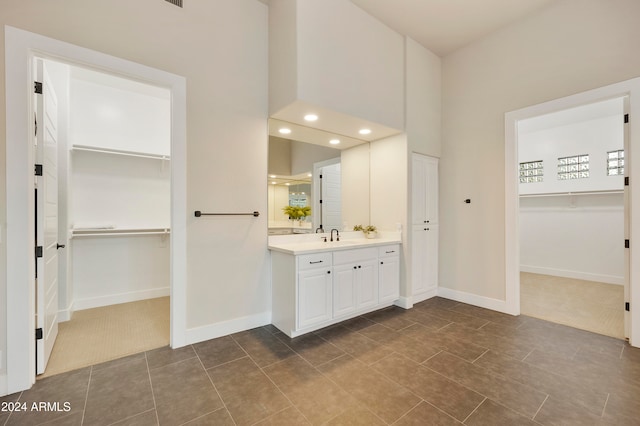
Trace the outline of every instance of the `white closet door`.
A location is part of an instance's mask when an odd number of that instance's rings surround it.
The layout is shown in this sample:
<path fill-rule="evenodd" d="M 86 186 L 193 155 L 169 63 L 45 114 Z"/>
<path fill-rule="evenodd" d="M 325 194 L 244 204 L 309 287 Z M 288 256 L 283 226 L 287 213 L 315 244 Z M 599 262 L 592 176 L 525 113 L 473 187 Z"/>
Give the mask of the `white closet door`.
<path fill-rule="evenodd" d="M 36 180 L 36 245 L 41 252 L 36 258 L 36 328 L 43 334 L 36 340 L 37 374 L 41 374 L 45 371 L 58 331 L 58 239 L 58 177 L 57 98 L 42 60 L 36 60 L 37 81 L 42 83 L 42 94 L 35 94 L 37 128 L 36 141 L 36 162 L 42 165 L 43 173 Z"/>

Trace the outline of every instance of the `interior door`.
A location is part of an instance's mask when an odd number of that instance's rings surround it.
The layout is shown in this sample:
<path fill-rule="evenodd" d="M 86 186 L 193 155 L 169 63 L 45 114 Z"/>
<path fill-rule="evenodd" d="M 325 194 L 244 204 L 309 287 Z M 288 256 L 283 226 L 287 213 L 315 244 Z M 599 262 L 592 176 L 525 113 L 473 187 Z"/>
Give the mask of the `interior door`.
<path fill-rule="evenodd" d="M 630 298 L 630 249 L 624 249 L 624 299 L 625 303 L 624 320 L 624 337 L 629 340 L 630 334 L 630 312 L 627 308 Z M 624 112 L 625 116 L 624 123 L 624 143 L 623 147 L 625 155 L 624 172 L 625 180 L 629 178 L 631 165 L 629 161 L 630 155 L 629 120 L 628 121 L 629 107 L 629 96 L 625 96 L 624 101 Z M 624 237 L 627 242 L 630 238 L 630 186 L 625 183 L 624 187 Z"/>
<path fill-rule="evenodd" d="M 332 229 L 341 229 L 342 225 L 341 206 L 341 165 L 338 163 L 333 165 L 322 167 L 322 222 L 324 229 L 328 232 Z"/>
<path fill-rule="evenodd" d="M 36 364 L 37 374 L 41 374 L 45 371 L 58 331 L 58 241 L 58 184 L 57 98 L 46 70 L 46 66 L 43 60 L 35 59 L 36 81 L 43 84 L 35 90 L 35 104 L 36 129 L 35 142 L 36 164 L 42 165 L 41 172 L 36 173 L 36 216 Z"/>

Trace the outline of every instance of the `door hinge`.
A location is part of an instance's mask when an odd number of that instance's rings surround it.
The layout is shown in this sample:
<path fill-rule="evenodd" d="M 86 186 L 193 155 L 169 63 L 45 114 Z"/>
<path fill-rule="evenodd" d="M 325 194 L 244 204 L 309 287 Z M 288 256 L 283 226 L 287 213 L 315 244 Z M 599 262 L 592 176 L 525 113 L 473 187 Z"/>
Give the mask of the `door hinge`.
<path fill-rule="evenodd" d="M 36 82 L 38 81 L 34 82 L 34 92 L 37 94 L 42 94 L 43 92 L 43 84 L 40 82 Z"/>
<path fill-rule="evenodd" d="M 43 339 L 43 330 L 42 328 L 38 328 L 35 330 L 35 334 L 36 340 L 40 340 Z"/>
<path fill-rule="evenodd" d="M 625 248 L 630 248 L 630 241 L 629 239 L 625 239 Z"/>
<path fill-rule="evenodd" d="M 624 178 L 624 186 L 629 186 L 629 183 L 630 181 L 628 176 Z"/>
<path fill-rule="evenodd" d="M 624 121 L 625 125 L 627 123 L 629 123 L 629 114 L 625 114 L 624 117 Z"/>
<path fill-rule="evenodd" d="M 41 164 L 35 164 L 35 176 L 43 176 L 43 165 Z"/>
<path fill-rule="evenodd" d="M 42 258 L 43 256 L 43 246 L 36 246 L 35 248 L 35 252 L 36 258 Z"/>
<path fill-rule="evenodd" d="M 630 311 L 630 304 L 629 302 L 625 302 L 625 311 Z"/>

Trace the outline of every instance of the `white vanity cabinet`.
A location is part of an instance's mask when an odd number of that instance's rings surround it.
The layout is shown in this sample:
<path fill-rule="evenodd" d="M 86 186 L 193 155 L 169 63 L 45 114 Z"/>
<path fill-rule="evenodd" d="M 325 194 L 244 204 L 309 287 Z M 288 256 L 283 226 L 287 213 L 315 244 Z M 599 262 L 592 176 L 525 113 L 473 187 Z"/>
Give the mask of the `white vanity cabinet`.
<path fill-rule="evenodd" d="M 303 255 L 297 257 L 298 276 L 297 315 L 297 329 L 302 329 L 332 319 L 332 292 L 333 294 L 331 263 L 331 253 Z"/>
<path fill-rule="evenodd" d="M 316 253 L 295 254 L 271 249 L 272 269 L 272 324 L 290 337 L 295 337 L 362 314 L 391 305 L 399 296 L 399 243 L 381 245 L 367 244 L 366 247 L 343 248 L 334 250 L 320 250 Z"/>
<path fill-rule="evenodd" d="M 334 272 L 334 280 L 333 317 L 337 318 L 351 314 L 362 309 L 374 307 L 378 304 L 378 287 L 377 248 L 365 248 L 352 250 L 338 251 L 333 254 Z"/>
<path fill-rule="evenodd" d="M 399 298 L 399 286 L 400 266 L 399 245 L 383 246 L 378 248 L 378 258 L 379 262 L 378 271 L 379 299 L 379 303 L 392 302 Z"/>

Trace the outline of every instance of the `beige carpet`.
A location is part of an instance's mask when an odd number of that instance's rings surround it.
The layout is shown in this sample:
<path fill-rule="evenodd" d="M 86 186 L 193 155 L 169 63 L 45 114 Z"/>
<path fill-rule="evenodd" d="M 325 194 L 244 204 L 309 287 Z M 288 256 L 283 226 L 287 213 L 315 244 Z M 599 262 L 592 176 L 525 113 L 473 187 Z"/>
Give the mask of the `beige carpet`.
<path fill-rule="evenodd" d="M 158 298 L 85 310 L 75 312 L 70 321 L 60 323 L 58 335 L 45 373 L 40 378 L 88 366 L 133 354 L 168 345 L 170 332 L 169 307 L 169 297 Z"/>
<path fill-rule="evenodd" d="M 624 338 L 624 286 L 588 281 L 522 272 L 520 276 L 521 280 L 521 314 L 613 337 Z"/>

